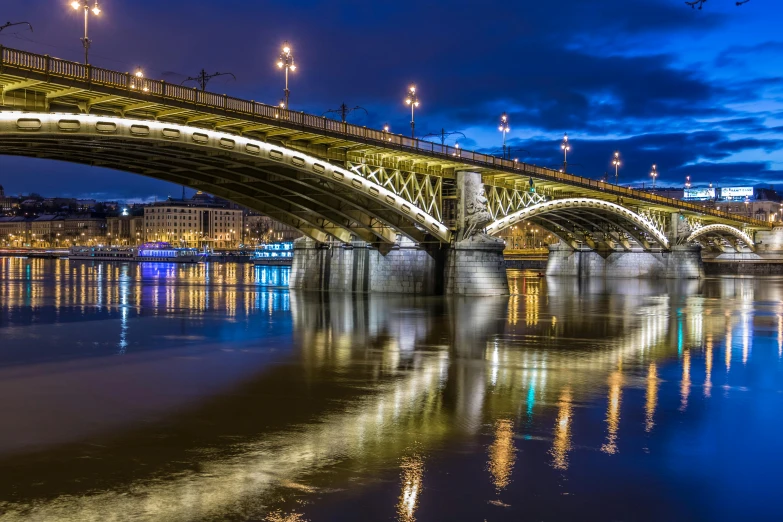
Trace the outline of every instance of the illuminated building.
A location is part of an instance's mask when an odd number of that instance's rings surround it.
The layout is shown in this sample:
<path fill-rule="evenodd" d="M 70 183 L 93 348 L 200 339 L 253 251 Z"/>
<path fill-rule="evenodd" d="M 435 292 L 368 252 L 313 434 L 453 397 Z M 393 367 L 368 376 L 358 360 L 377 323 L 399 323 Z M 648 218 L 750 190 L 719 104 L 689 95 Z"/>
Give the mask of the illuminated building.
<path fill-rule="evenodd" d="M 145 242 L 165 241 L 178 246 L 218 249 L 236 249 L 244 242 L 243 210 L 196 204 L 189 201 L 169 201 L 148 206 L 144 210 L 144 226 Z"/>

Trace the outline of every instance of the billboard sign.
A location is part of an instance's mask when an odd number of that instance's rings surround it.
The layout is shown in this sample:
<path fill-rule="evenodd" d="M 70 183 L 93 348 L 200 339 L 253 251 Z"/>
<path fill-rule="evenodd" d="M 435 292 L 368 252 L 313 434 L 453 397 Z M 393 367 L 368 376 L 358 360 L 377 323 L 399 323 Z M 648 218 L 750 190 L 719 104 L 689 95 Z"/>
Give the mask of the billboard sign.
<path fill-rule="evenodd" d="M 721 189 L 721 197 L 729 199 L 751 197 L 754 195 L 754 191 L 753 187 L 727 187 Z"/>
<path fill-rule="evenodd" d="M 684 190 L 684 200 L 707 200 L 715 198 L 715 188 L 691 188 Z"/>

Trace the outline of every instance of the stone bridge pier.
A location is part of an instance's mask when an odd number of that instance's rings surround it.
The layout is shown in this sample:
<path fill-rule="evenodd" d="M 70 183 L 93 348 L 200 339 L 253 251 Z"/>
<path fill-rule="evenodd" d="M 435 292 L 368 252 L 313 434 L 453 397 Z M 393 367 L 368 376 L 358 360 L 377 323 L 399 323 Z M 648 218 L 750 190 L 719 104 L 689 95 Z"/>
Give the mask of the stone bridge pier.
<path fill-rule="evenodd" d="M 504 242 L 484 233 L 485 226 L 491 221 L 482 179 L 478 172 L 457 172 L 457 227 L 453 242 L 446 244 L 434 240 L 429 243 L 416 243 L 401 234 L 393 246 L 384 252 L 365 242 L 355 241 L 348 243 L 320 243 L 308 238 L 301 238 L 295 242 L 290 287 L 304 290 L 369 293 L 374 292 L 426 295 L 508 295 L 508 284 L 503 254 Z"/>

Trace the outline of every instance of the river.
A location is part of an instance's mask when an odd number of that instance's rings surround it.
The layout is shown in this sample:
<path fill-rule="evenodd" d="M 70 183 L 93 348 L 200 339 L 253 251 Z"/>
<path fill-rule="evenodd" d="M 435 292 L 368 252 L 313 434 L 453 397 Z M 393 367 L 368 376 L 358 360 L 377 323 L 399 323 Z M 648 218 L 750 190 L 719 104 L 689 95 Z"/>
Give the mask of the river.
<path fill-rule="evenodd" d="M 241 265 L 117 264 L 0 257 L 0 521 L 213 520 L 324 521 L 711 520 L 779 520 L 779 486 L 783 465 L 783 278 L 710 278 L 700 281 L 585 280 L 544 278 L 509 270 L 512 296 L 459 298 L 312 294 L 288 291 L 288 268 Z"/>

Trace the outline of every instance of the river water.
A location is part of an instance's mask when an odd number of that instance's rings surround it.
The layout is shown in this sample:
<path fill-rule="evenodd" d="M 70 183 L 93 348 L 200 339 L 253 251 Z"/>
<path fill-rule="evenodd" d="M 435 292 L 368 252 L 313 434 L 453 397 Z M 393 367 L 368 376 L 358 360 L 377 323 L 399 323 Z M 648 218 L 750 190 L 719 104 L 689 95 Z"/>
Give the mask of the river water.
<path fill-rule="evenodd" d="M 780 483 L 783 473 L 783 279 L 714 278 L 701 281 L 622 281 L 551 279 L 510 271 L 511 297 L 463 298 L 304 294 L 287 291 L 288 268 L 233 265 L 116 264 L 0 258 L 0 520 L 69 521 L 143 520 L 400 521 L 483 520 L 780 520 Z"/>

